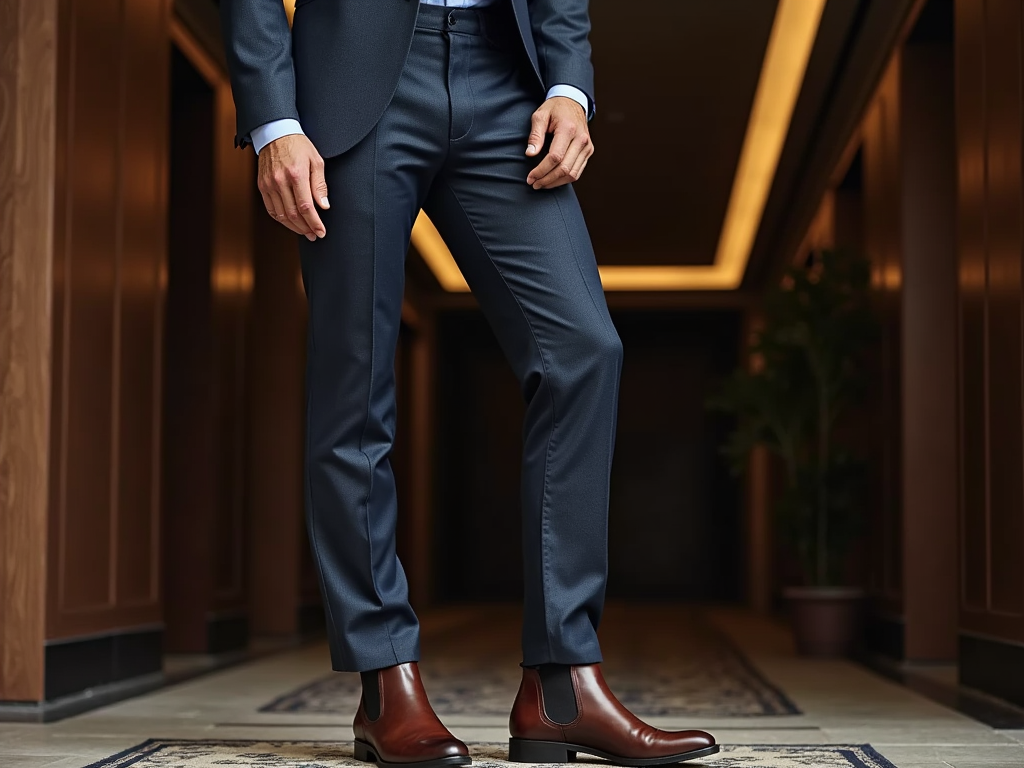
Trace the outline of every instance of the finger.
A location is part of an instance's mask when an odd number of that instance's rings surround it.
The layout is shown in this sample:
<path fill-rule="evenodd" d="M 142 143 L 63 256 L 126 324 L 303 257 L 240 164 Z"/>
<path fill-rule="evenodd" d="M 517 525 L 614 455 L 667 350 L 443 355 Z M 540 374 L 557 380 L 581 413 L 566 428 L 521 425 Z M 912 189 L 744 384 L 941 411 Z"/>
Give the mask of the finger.
<path fill-rule="evenodd" d="M 273 206 L 275 219 L 284 226 L 297 234 L 306 234 L 299 230 L 288 218 L 286 212 L 286 206 L 280 193 L 277 189 L 273 189 L 267 194 L 270 196 Z"/>
<path fill-rule="evenodd" d="M 584 150 L 579 155 L 571 171 L 567 176 L 548 185 L 542 188 L 548 189 L 552 189 L 572 183 L 580 179 L 587 164 L 593 153 L 592 151 Z"/>
<path fill-rule="evenodd" d="M 550 122 L 550 113 L 548 109 L 542 107 L 533 114 L 531 121 L 531 131 L 528 140 L 528 146 L 526 152 L 527 156 L 533 157 L 539 154 L 543 147 Z"/>
<path fill-rule="evenodd" d="M 277 221 L 278 217 L 274 201 L 271 195 L 261 189 L 260 192 L 266 209 L 269 216 Z"/>
<path fill-rule="evenodd" d="M 318 237 L 322 237 L 327 233 L 313 201 L 312 190 L 312 179 L 311 174 L 308 178 L 298 180 L 291 190 L 295 201 L 298 214 L 310 233 Z"/>
<path fill-rule="evenodd" d="M 583 171 L 594 152 L 593 145 L 589 144 L 580 154 L 573 169 L 572 174 L 577 181 L 582 175 Z"/>
<path fill-rule="evenodd" d="M 571 182 L 576 179 L 572 174 L 581 155 L 585 155 L 589 145 L 589 141 L 583 134 L 575 138 L 569 146 L 560 162 L 547 175 L 535 180 L 533 185 L 535 189 L 542 189 Z"/>
<path fill-rule="evenodd" d="M 579 179 L 588 162 L 589 158 L 584 153 L 582 163 L 578 164 L 577 169 L 574 170 L 575 175 L 564 179 L 550 185 L 545 189 L 552 189 L 569 184 Z"/>
<path fill-rule="evenodd" d="M 579 135 L 569 146 L 561 163 L 546 176 L 535 181 L 534 187 L 544 189 L 557 184 L 570 182 L 576 180 L 571 176 L 580 156 L 586 151 L 586 140 Z"/>
<path fill-rule="evenodd" d="M 286 217 L 291 229 L 296 232 L 305 236 L 311 241 L 316 239 L 315 234 L 311 231 L 303 218 L 300 214 L 298 209 L 298 205 L 293 192 L 293 188 L 286 184 L 279 187 L 277 191 L 281 198 L 283 204 Z"/>
<path fill-rule="evenodd" d="M 575 136 L 575 127 L 557 127 L 548 153 L 538 166 L 529 174 L 527 182 L 534 187 L 540 179 L 545 177 L 561 165 Z"/>
<path fill-rule="evenodd" d="M 322 209 L 330 209 L 330 204 L 328 198 L 328 189 L 325 178 L 324 169 L 324 160 L 316 155 L 313 165 L 310 182 L 311 191 L 314 199 Z"/>

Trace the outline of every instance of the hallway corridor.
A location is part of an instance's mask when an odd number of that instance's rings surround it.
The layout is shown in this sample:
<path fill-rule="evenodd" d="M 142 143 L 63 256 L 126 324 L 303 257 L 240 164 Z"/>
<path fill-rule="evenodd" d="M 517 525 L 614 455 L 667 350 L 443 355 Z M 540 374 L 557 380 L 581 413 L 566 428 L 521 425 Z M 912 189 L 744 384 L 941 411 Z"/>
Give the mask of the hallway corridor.
<path fill-rule="evenodd" d="M 713 731 L 724 746 L 722 754 L 698 764 L 711 766 L 861 768 L 1019 768 L 1024 765 L 1024 730 L 998 730 L 928 700 L 851 662 L 799 660 L 782 625 L 730 609 L 610 604 L 602 631 L 608 681 L 626 704 L 654 724 L 668 728 L 697 727 Z M 352 765 L 350 721 L 358 700 L 357 676 L 329 674 L 326 646 L 316 643 L 214 673 L 143 696 L 49 725 L 0 724 L 0 765 L 4 768 L 208 768 L 224 765 L 270 768 L 332 768 Z M 470 743 L 477 765 L 502 766 L 507 742 L 507 713 L 518 684 L 518 611 L 515 607 L 488 606 L 435 611 L 424 618 L 422 673 L 434 706 L 455 734 Z"/>

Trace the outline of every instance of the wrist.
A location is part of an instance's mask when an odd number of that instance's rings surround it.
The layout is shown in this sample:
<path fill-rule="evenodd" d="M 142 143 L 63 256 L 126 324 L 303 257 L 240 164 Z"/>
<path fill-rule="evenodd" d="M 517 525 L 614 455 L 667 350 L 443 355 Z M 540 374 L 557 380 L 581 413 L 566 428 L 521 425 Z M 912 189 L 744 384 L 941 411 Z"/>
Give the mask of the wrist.
<path fill-rule="evenodd" d="M 565 96 L 552 96 L 551 99 L 561 99 L 568 102 L 580 111 L 585 121 L 587 117 L 587 112 L 583 105 L 576 100 L 571 97 Z"/>
<path fill-rule="evenodd" d="M 590 98 L 582 91 L 574 86 L 562 83 L 554 85 L 548 89 L 547 98 L 561 97 L 568 98 L 579 106 L 583 111 L 585 120 L 589 120 L 592 111 Z"/>

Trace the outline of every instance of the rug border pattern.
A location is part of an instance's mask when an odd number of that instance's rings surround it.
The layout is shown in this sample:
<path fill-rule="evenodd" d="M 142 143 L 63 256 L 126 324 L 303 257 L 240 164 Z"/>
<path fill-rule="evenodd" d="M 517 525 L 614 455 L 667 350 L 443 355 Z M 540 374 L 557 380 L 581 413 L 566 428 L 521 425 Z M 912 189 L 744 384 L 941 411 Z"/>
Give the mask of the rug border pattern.
<path fill-rule="evenodd" d="M 89 764 L 84 768 L 129 768 L 158 750 L 146 748 L 168 746 L 178 744 L 224 745 L 244 745 L 267 744 L 293 745 L 304 744 L 349 744 L 349 740 L 325 739 L 214 739 L 150 738 L 138 744 Z M 850 762 L 851 768 L 898 768 L 894 764 L 882 755 L 870 744 L 747 744 L 727 745 L 754 749 L 835 750 L 841 752 L 856 749 L 865 753 L 875 762 L 874 766 L 869 765 L 854 754 L 843 755 Z M 470 746 L 499 744 L 496 742 L 467 742 Z M 139 753 L 134 759 L 118 764 L 117 761 L 130 756 L 135 752 Z M 724 757 L 728 755 L 727 751 L 720 754 Z"/>

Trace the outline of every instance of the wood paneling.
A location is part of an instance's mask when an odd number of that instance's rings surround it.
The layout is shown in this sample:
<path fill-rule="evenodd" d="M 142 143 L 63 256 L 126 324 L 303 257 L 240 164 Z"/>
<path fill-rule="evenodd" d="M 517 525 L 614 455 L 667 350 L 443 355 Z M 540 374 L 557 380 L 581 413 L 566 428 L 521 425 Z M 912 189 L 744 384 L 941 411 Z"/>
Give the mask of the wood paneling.
<path fill-rule="evenodd" d="M 133 2 L 124 5 L 124 108 L 134 116 L 123 121 L 119 134 L 122 156 L 120 191 L 121 262 L 119 266 L 119 379 L 117 387 L 118 431 L 117 445 L 121 463 L 116 489 L 118 513 L 114 544 L 117 562 L 115 591 L 121 603 L 151 604 L 159 599 L 159 560 L 156 556 L 159 532 L 159 480 L 161 345 L 163 326 L 163 276 L 166 236 L 166 167 L 152 145 L 164 151 L 167 129 L 154 121 L 167 119 L 167 90 L 154 86 L 153 77 L 166 74 L 165 52 L 148 50 L 166 35 L 165 5 L 160 2 Z"/>
<path fill-rule="evenodd" d="M 901 392 L 901 289 L 902 279 L 901 246 L 899 60 L 895 58 L 883 78 L 862 127 L 864 188 L 864 251 L 872 261 L 877 314 L 881 324 L 881 337 L 877 352 L 870 361 L 870 380 L 869 384 L 872 444 L 872 546 L 871 589 L 881 611 L 900 615 L 903 571 L 902 553 Z"/>
<path fill-rule="evenodd" d="M 1024 496 L 1021 479 L 1024 468 L 1024 436 L 1022 432 L 1022 297 L 1021 272 L 1024 183 L 1022 176 L 1022 56 L 1024 52 L 1021 0 L 958 0 L 956 10 L 957 133 L 959 174 L 960 418 L 962 568 L 960 629 L 1012 641 L 1024 641 Z"/>
<path fill-rule="evenodd" d="M 159 365 L 165 248 L 168 2 L 159 0 L 66 0 L 61 4 L 61 25 L 53 292 L 53 381 L 48 615 L 47 638 L 54 639 L 160 622 L 157 533 L 159 518 Z"/>
<path fill-rule="evenodd" d="M 51 319 L 50 315 L 58 0 L 13 0 L 0 5 L 0 303 L 0 700 L 34 700 L 42 697 L 44 678 L 46 508 L 49 423 Z"/>
<path fill-rule="evenodd" d="M 989 424 L 988 443 L 990 558 L 989 597 L 992 612 L 1021 616 L 1024 611 L 1024 520 L 1021 387 L 1021 229 L 1022 223 L 1021 112 L 1021 2 L 998 0 L 986 3 L 985 81 L 986 103 L 986 172 L 988 192 L 986 210 L 988 285 L 987 300 L 987 320 Z"/>
<path fill-rule="evenodd" d="M 986 359 L 985 340 L 986 324 L 985 296 L 987 277 L 985 246 L 985 199 L 986 195 L 985 148 L 984 48 L 979 43 L 985 37 L 981 9 L 957 3 L 957 128 L 958 142 L 959 232 L 958 280 L 960 299 L 959 321 L 961 510 L 972 510 L 972 525 L 962 524 L 962 599 L 965 609 L 984 610 L 988 602 L 987 571 L 987 491 L 986 474 L 987 456 L 985 379 Z"/>
<path fill-rule="evenodd" d="M 958 614 L 957 427 L 956 358 L 956 155 L 952 26 L 952 2 L 933 0 L 922 22 L 941 31 L 919 42 L 914 36 L 902 52 L 901 112 L 902 294 L 903 549 L 905 636 L 904 658 L 921 661 L 951 661 L 956 658 Z"/>

